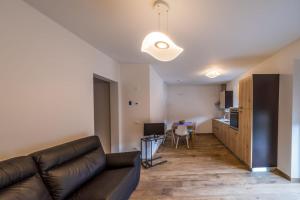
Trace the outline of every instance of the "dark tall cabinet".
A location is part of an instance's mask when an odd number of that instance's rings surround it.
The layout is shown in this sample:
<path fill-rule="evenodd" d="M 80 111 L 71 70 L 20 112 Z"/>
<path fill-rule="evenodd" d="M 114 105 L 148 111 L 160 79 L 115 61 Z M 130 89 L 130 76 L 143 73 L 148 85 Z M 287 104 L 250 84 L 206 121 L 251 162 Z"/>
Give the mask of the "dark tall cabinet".
<path fill-rule="evenodd" d="M 250 168 L 271 167 L 277 167 L 277 154 L 278 132 L 278 117 L 279 95 L 279 80 L 280 78 L 278 74 L 255 74 L 240 81 L 239 90 L 239 109 L 240 115 L 239 119 L 240 123 L 240 129 L 239 131 L 242 137 L 243 159 L 248 164 Z"/>
<path fill-rule="evenodd" d="M 278 132 L 278 116 L 279 94 L 279 75 L 253 75 L 253 167 L 277 167 L 277 154 Z"/>

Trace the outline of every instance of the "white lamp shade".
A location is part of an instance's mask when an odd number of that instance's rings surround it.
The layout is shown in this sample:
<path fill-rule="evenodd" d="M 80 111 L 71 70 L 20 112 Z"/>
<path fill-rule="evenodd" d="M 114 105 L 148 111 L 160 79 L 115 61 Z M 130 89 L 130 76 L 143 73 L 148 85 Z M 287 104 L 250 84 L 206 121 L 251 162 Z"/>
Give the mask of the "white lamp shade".
<path fill-rule="evenodd" d="M 179 55 L 182 53 L 183 49 L 175 44 L 168 36 L 160 32 L 150 32 L 144 39 L 142 44 L 141 51 L 149 54 L 158 60 L 163 61 L 170 61 L 174 59 Z"/>

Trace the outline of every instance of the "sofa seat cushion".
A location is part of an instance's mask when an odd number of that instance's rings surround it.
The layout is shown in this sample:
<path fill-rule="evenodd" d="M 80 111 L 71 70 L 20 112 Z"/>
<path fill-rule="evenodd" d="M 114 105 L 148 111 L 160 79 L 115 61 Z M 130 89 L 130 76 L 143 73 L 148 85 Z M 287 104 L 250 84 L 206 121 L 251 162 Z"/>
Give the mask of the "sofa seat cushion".
<path fill-rule="evenodd" d="M 0 190 L 0 199 L 7 200 L 52 200 L 52 199 L 42 181 L 39 175 L 37 174 L 13 185 L 6 188 L 2 190 Z"/>
<path fill-rule="evenodd" d="M 126 168 L 116 169 L 110 170 L 106 170 L 84 185 L 68 199 L 70 200 L 87 200 L 85 199 L 92 200 L 123 200 L 128 199 L 130 195 L 135 188 L 139 180 L 139 173 L 136 168 L 130 167 Z"/>

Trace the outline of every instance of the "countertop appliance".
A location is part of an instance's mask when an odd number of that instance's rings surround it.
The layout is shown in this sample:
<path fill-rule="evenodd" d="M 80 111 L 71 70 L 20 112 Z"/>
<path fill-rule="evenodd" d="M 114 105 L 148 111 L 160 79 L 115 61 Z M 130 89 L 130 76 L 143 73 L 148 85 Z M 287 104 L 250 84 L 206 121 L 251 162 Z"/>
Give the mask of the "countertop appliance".
<path fill-rule="evenodd" d="M 240 128 L 239 127 L 239 112 L 238 108 L 230 108 L 230 127 L 236 129 Z"/>

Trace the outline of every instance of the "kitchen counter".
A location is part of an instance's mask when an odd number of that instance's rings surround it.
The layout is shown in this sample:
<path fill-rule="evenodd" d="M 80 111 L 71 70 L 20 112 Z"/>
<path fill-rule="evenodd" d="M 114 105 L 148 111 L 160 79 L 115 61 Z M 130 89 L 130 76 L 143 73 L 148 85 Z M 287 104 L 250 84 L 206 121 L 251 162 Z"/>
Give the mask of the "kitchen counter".
<path fill-rule="evenodd" d="M 229 128 L 233 129 L 237 131 L 238 131 L 238 128 L 232 127 L 230 125 L 230 120 L 229 119 L 225 119 L 221 118 L 222 119 L 213 119 L 215 120 L 229 126 Z"/>
<path fill-rule="evenodd" d="M 222 119 L 214 119 L 217 120 L 219 122 L 220 122 L 229 126 L 230 126 L 230 120 L 221 118 Z"/>

